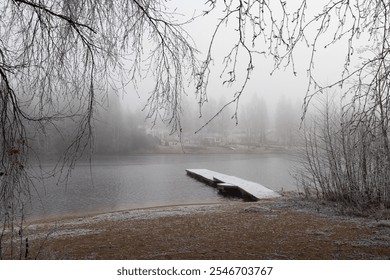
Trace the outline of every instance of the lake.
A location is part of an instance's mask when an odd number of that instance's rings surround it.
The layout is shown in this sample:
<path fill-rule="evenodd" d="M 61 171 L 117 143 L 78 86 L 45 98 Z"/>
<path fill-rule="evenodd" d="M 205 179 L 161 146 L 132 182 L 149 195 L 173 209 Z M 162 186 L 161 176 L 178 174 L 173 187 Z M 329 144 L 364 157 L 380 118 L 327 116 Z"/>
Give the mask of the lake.
<path fill-rule="evenodd" d="M 188 154 L 163 154 L 159 155 L 137 155 L 114 157 L 95 157 L 90 168 L 89 162 L 78 162 L 67 184 L 56 184 L 57 179 L 53 178 L 45 180 L 44 184 L 40 183 L 36 186 L 39 196 L 35 194 L 33 198 L 33 207 L 30 213 L 30 217 L 37 218 L 53 217 L 67 215 L 81 215 L 92 213 L 149 207 L 183 204 L 216 203 L 230 200 L 218 194 L 217 190 L 186 176 L 185 168 L 204 168 L 260 183 L 265 186 L 276 191 L 285 190 L 297 190 L 289 171 L 294 164 L 288 156 L 262 154 L 202 154 L 198 155 Z"/>

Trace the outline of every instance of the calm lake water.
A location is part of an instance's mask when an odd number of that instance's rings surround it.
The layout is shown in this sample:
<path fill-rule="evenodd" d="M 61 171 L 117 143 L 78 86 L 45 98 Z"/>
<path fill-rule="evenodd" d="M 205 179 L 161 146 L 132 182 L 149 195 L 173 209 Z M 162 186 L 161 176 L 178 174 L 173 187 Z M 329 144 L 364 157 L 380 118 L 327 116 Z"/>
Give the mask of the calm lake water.
<path fill-rule="evenodd" d="M 73 215 L 147 207 L 197 203 L 214 203 L 229 200 L 219 194 L 216 189 L 205 185 L 187 176 L 185 172 L 186 168 L 204 168 L 260 183 L 267 187 L 277 191 L 283 190 L 297 190 L 289 172 L 293 164 L 289 157 L 278 155 L 249 155 L 228 154 L 206 155 L 169 154 L 167 155 L 137 155 L 118 157 L 98 157 L 93 160 L 91 173 L 89 162 L 79 162 L 72 172 L 66 187 L 62 184 L 57 185 L 55 178 L 45 181 L 43 185 L 38 183 L 37 190 L 40 196 L 35 195 L 33 199 L 33 208 L 30 215 L 34 218 L 68 215 Z"/>

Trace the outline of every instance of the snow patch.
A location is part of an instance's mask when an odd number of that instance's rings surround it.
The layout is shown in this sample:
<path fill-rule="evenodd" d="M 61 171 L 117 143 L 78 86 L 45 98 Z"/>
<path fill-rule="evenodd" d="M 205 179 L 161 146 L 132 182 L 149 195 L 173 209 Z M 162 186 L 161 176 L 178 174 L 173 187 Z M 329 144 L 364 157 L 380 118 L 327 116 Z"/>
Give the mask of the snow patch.
<path fill-rule="evenodd" d="M 280 195 L 274 191 L 260 184 L 246 180 L 233 176 L 231 176 L 216 172 L 206 169 L 187 169 L 186 171 L 191 173 L 196 174 L 208 180 L 213 181 L 217 183 L 224 183 L 230 185 L 235 186 L 242 191 L 247 193 L 253 196 L 258 199 L 263 199 L 280 197 Z"/>

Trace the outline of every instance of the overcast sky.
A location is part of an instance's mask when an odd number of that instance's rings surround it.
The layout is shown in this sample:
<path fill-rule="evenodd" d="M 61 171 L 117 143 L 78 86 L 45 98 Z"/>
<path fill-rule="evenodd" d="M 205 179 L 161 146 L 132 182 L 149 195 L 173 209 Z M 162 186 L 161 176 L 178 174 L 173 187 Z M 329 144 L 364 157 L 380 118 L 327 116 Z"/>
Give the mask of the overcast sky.
<path fill-rule="evenodd" d="M 265 98 L 266 102 L 272 111 L 279 99 L 284 95 L 294 102 L 302 102 L 305 95 L 308 83 L 307 74 L 307 69 L 310 57 L 310 50 L 303 43 L 296 49 L 295 56 L 295 60 L 297 72 L 297 76 L 293 75 L 291 66 L 285 70 L 281 69 L 277 71 L 271 76 L 274 63 L 271 57 L 260 55 L 256 57 L 254 63 L 255 67 L 250 80 L 241 101 L 242 107 L 255 95 Z M 213 48 L 214 59 L 211 78 L 209 83 L 208 94 L 210 98 L 218 99 L 223 95 L 228 101 L 232 98 L 237 89 L 241 85 L 239 80 L 236 85 L 230 88 L 222 85 L 223 81 L 219 76 L 222 70 L 222 63 L 224 56 L 228 54 L 234 44 L 237 34 L 234 30 L 234 26 L 230 25 L 220 31 L 216 39 L 216 43 Z M 342 70 L 346 52 L 346 40 L 326 49 L 322 48 L 316 53 L 315 70 L 316 75 L 322 83 L 331 83 L 337 80 Z M 218 18 L 223 15 L 221 6 L 207 16 L 200 17 L 186 26 L 186 29 L 194 40 L 202 58 L 204 58 Z M 192 1 L 172 0 L 169 5 L 178 9 L 176 11 L 184 16 L 178 18 L 179 21 L 184 21 L 188 19 L 193 15 L 198 15 L 207 8 L 203 1 Z M 130 104 L 136 104 L 136 107 L 141 108 L 147 97 L 147 88 L 141 85 L 140 90 L 141 98 L 134 99 L 134 93 L 130 93 L 131 97 Z M 329 1 L 309 1 L 308 5 L 309 13 L 315 13 L 321 11 L 323 4 Z M 240 73 L 245 73 L 247 63 L 245 54 L 239 60 L 239 64 L 238 68 Z M 188 90 L 189 99 L 196 105 L 195 94 L 195 89 L 190 87 Z M 300 3 L 300 0 L 288 1 L 287 6 L 291 7 L 295 4 Z M 331 37 L 324 37 L 324 42 Z"/>

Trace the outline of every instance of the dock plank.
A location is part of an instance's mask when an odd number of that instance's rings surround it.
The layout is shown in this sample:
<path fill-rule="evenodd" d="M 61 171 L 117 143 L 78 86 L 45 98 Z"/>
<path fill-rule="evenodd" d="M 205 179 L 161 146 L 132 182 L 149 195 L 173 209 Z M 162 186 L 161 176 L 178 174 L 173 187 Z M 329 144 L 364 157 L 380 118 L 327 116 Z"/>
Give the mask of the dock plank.
<path fill-rule="evenodd" d="M 187 175 L 205 183 L 214 187 L 217 187 L 217 184 L 218 182 L 214 180 L 214 176 L 216 176 L 223 175 L 223 174 L 209 170 L 205 169 L 186 169 Z"/>
<path fill-rule="evenodd" d="M 233 176 L 223 174 L 222 175 L 218 175 L 214 178 L 221 181 L 224 181 L 225 183 L 238 186 L 241 190 L 252 196 L 253 196 L 258 199 L 274 198 L 279 197 L 280 197 L 280 194 L 260 184 Z"/>
<path fill-rule="evenodd" d="M 243 196 L 247 196 L 251 197 L 256 200 L 263 199 L 280 197 L 280 194 L 260 184 L 233 176 L 228 175 L 220 173 L 206 169 L 187 169 L 186 171 L 188 175 L 194 178 L 204 182 L 215 187 L 223 187 L 223 183 L 230 188 L 237 187 L 241 192 Z"/>

